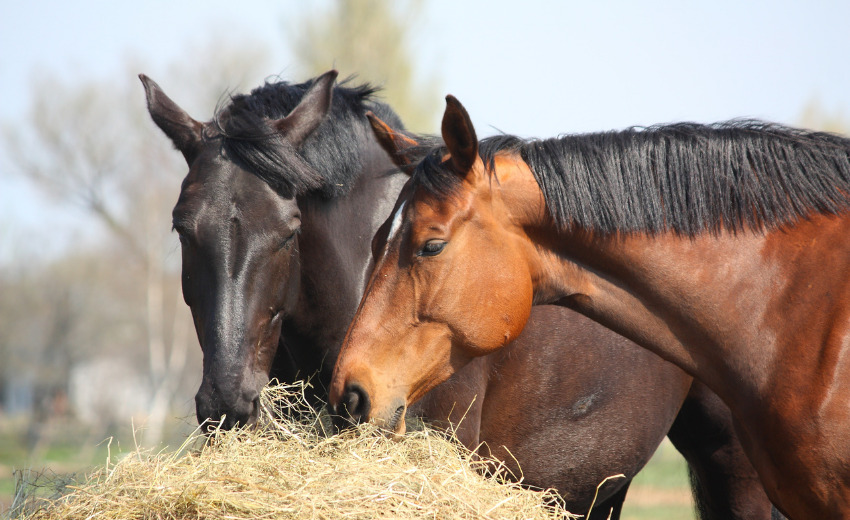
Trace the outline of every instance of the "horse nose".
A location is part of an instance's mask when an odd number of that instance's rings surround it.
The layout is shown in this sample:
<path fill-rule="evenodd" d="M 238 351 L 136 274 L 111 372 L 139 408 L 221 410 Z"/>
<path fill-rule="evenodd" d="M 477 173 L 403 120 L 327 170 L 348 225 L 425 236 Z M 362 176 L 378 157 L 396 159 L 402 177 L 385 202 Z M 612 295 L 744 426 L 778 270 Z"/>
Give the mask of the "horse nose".
<path fill-rule="evenodd" d="M 206 434 L 211 432 L 218 428 L 229 430 L 241 426 L 249 426 L 256 423 L 259 415 L 259 391 L 247 391 L 224 395 L 205 395 L 200 392 L 196 395 L 196 413 L 199 424 L 203 424 Z"/>
<path fill-rule="evenodd" d="M 362 386 L 356 383 L 349 383 L 345 388 L 340 402 L 338 406 L 338 413 L 351 422 L 355 424 L 368 421 L 371 407 L 368 394 Z"/>

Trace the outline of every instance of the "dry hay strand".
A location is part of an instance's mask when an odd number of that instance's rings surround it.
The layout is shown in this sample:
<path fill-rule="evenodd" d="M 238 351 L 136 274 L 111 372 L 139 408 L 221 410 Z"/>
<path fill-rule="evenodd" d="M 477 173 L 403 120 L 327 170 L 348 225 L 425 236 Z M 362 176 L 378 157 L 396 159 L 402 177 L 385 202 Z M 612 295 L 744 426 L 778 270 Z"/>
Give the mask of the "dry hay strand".
<path fill-rule="evenodd" d="M 38 499 L 43 502 L 34 510 L 20 517 L 30 519 L 208 519 L 212 520 L 265 519 L 372 519 L 376 518 L 491 519 L 565 519 L 574 517 L 560 508 L 560 498 L 552 491 L 531 491 L 513 483 L 503 483 L 492 469 L 494 462 L 482 460 L 440 432 L 426 428 L 394 441 L 368 425 L 333 436 L 324 436 L 322 416 L 305 404 L 302 385 L 268 387 L 263 393 L 261 427 L 246 431 L 219 431 L 210 442 L 196 435 L 175 452 L 147 453 L 137 449 L 117 462 L 97 469 L 88 479 L 57 500 Z"/>

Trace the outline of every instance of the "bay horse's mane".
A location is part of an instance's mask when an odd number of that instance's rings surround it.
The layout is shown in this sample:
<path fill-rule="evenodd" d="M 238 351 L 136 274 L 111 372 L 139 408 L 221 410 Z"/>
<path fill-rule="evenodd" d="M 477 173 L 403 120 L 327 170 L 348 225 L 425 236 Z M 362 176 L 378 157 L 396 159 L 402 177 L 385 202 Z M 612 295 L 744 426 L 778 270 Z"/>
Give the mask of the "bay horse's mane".
<path fill-rule="evenodd" d="M 492 174 L 495 155 L 502 153 L 519 154 L 533 172 L 555 223 L 562 229 L 580 228 L 601 233 L 657 232 L 670 231 L 690 237 L 704 231 L 771 230 L 817 213 L 835 214 L 850 209 L 850 139 L 833 134 L 803 130 L 755 120 L 738 120 L 709 125 L 682 123 L 529 141 L 510 135 L 493 136 L 480 141 L 479 152 Z M 446 195 L 457 191 L 461 178 L 442 163 L 446 148 L 437 146 L 424 153 L 422 149 L 415 151 L 422 160 L 414 171 L 414 183 L 436 194 Z"/>
<path fill-rule="evenodd" d="M 371 110 L 394 128 L 403 129 L 402 122 L 389 106 L 374 99 L 379 88 L 366 84 L 349 87 L 350 77 L 335 87 L 328 116 L 297 150 L 272 128 L 272 120 L 284 117 L 297 106 L 306 92 L 316 82 L 314 78 L 296 85 L 285 81 L 267 82 L 249 93 L 231 96 L 229 104 L 217 108 L 214 118 L 214 124 L 218 134 L 209 137 L 222 137 L 223 152 L 231 159 L 239 162 L 280 194 L 287 197 L 297 196 L 309 192 L 316 192 L 325 197 L 338 197 L 346 194 L 361 169 L 363 141 L 372 138 L 372 130 L 364 114 Z"/>

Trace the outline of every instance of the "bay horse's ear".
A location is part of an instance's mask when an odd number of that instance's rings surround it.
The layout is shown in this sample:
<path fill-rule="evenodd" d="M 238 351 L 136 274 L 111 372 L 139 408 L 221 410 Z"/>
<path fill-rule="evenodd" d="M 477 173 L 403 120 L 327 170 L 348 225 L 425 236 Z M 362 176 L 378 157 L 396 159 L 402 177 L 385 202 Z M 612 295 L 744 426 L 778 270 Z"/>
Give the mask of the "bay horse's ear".
<path fill-rule="evenodd" d="M 460 174 L 464 174 L 470 170 L 478 156 L 478 142 L 475 131 L 468 113 L 461 103 L 453 95 L 446 95 L 446 107 L 442 122 L 441 130 L 443 139 L 451 156 L 451 160 L 456 171 Z"/>
<path fill-rule="evenodd" d="M 273 125 L 293 147 L 298 148 L 303 142 L 321 123 L 329 111 L 331 105 L 334 81 L 339 73 L 335 70 L 331 70 L 318 77 L 304 95 L 299 103 L 286 117 L 273 121 Z"/>
<path fill-rule="evenodd" d="M 143 84 L 145 91 L 148 110 L 155 124 L 167 135 L 174 145 L 183 155 L 190 166 L 201 150 L 203 124 L 192 118 L 163 92 L 159 85 L 144 74 L 138 74 Z"/>
<path fill-rule="evenodd" d="M 416 146 L 419 144 L 416 140 L 393 129 L 369 110 L 366 115 L 370 123 L 376 138 L 381 147 L 386 151 L 395 165 L 408 175 L 412 175 L 412 159 L 404 153 L 408 148 Z"/>

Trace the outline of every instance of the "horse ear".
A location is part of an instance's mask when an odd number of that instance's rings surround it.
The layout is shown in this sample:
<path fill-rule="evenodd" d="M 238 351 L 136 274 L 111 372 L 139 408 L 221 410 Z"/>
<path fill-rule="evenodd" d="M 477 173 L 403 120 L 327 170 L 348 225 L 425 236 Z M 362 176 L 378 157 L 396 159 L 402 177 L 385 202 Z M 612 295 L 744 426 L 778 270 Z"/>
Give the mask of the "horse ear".
<path fill-rule="evenodd" d="M 451 160 L 457 173 L 464 174 L 469 171 L 478 157 L 478 142 L 475 131 L 468 113 L 461 103 L 453 95 L 446 95 L 446 107 L 442 121 L 441 130 L 443 139 L 451 156 Z"/>
<path fill-rule="evenodd" d="M 298 148 L 309 135 L 320 125 L 330 109 L 334 82 L 338 74 L 337 70 L 331 70 L 318 77 L 304 95 L 299 103 L 287 116 L 272 123 L 277 130 L 293 147 Z"/>
<path fill-rule="evenodd" d="M 144 86 L 148 110 L 155 124 L 167 135 L 174 145 L 183 155 L 188 164 L 192 163 L 200 151 L 202 143 L 202 134 L 203 124 L 192 118 L 163 92 L 159 85 L 144 74 L 139 74 L 140 79 Z"/>
<path fill-rule="evenodd" d="M 410 176 L 412 172 L 412 159 L 405 154 L 406 150 L 419 144 L 417 141 L 412 138 L 394 130 L 370 111 L 365 113 L 370 123 L 376 138 L 381 147 L 387 152 L 394 164 Z"/>

